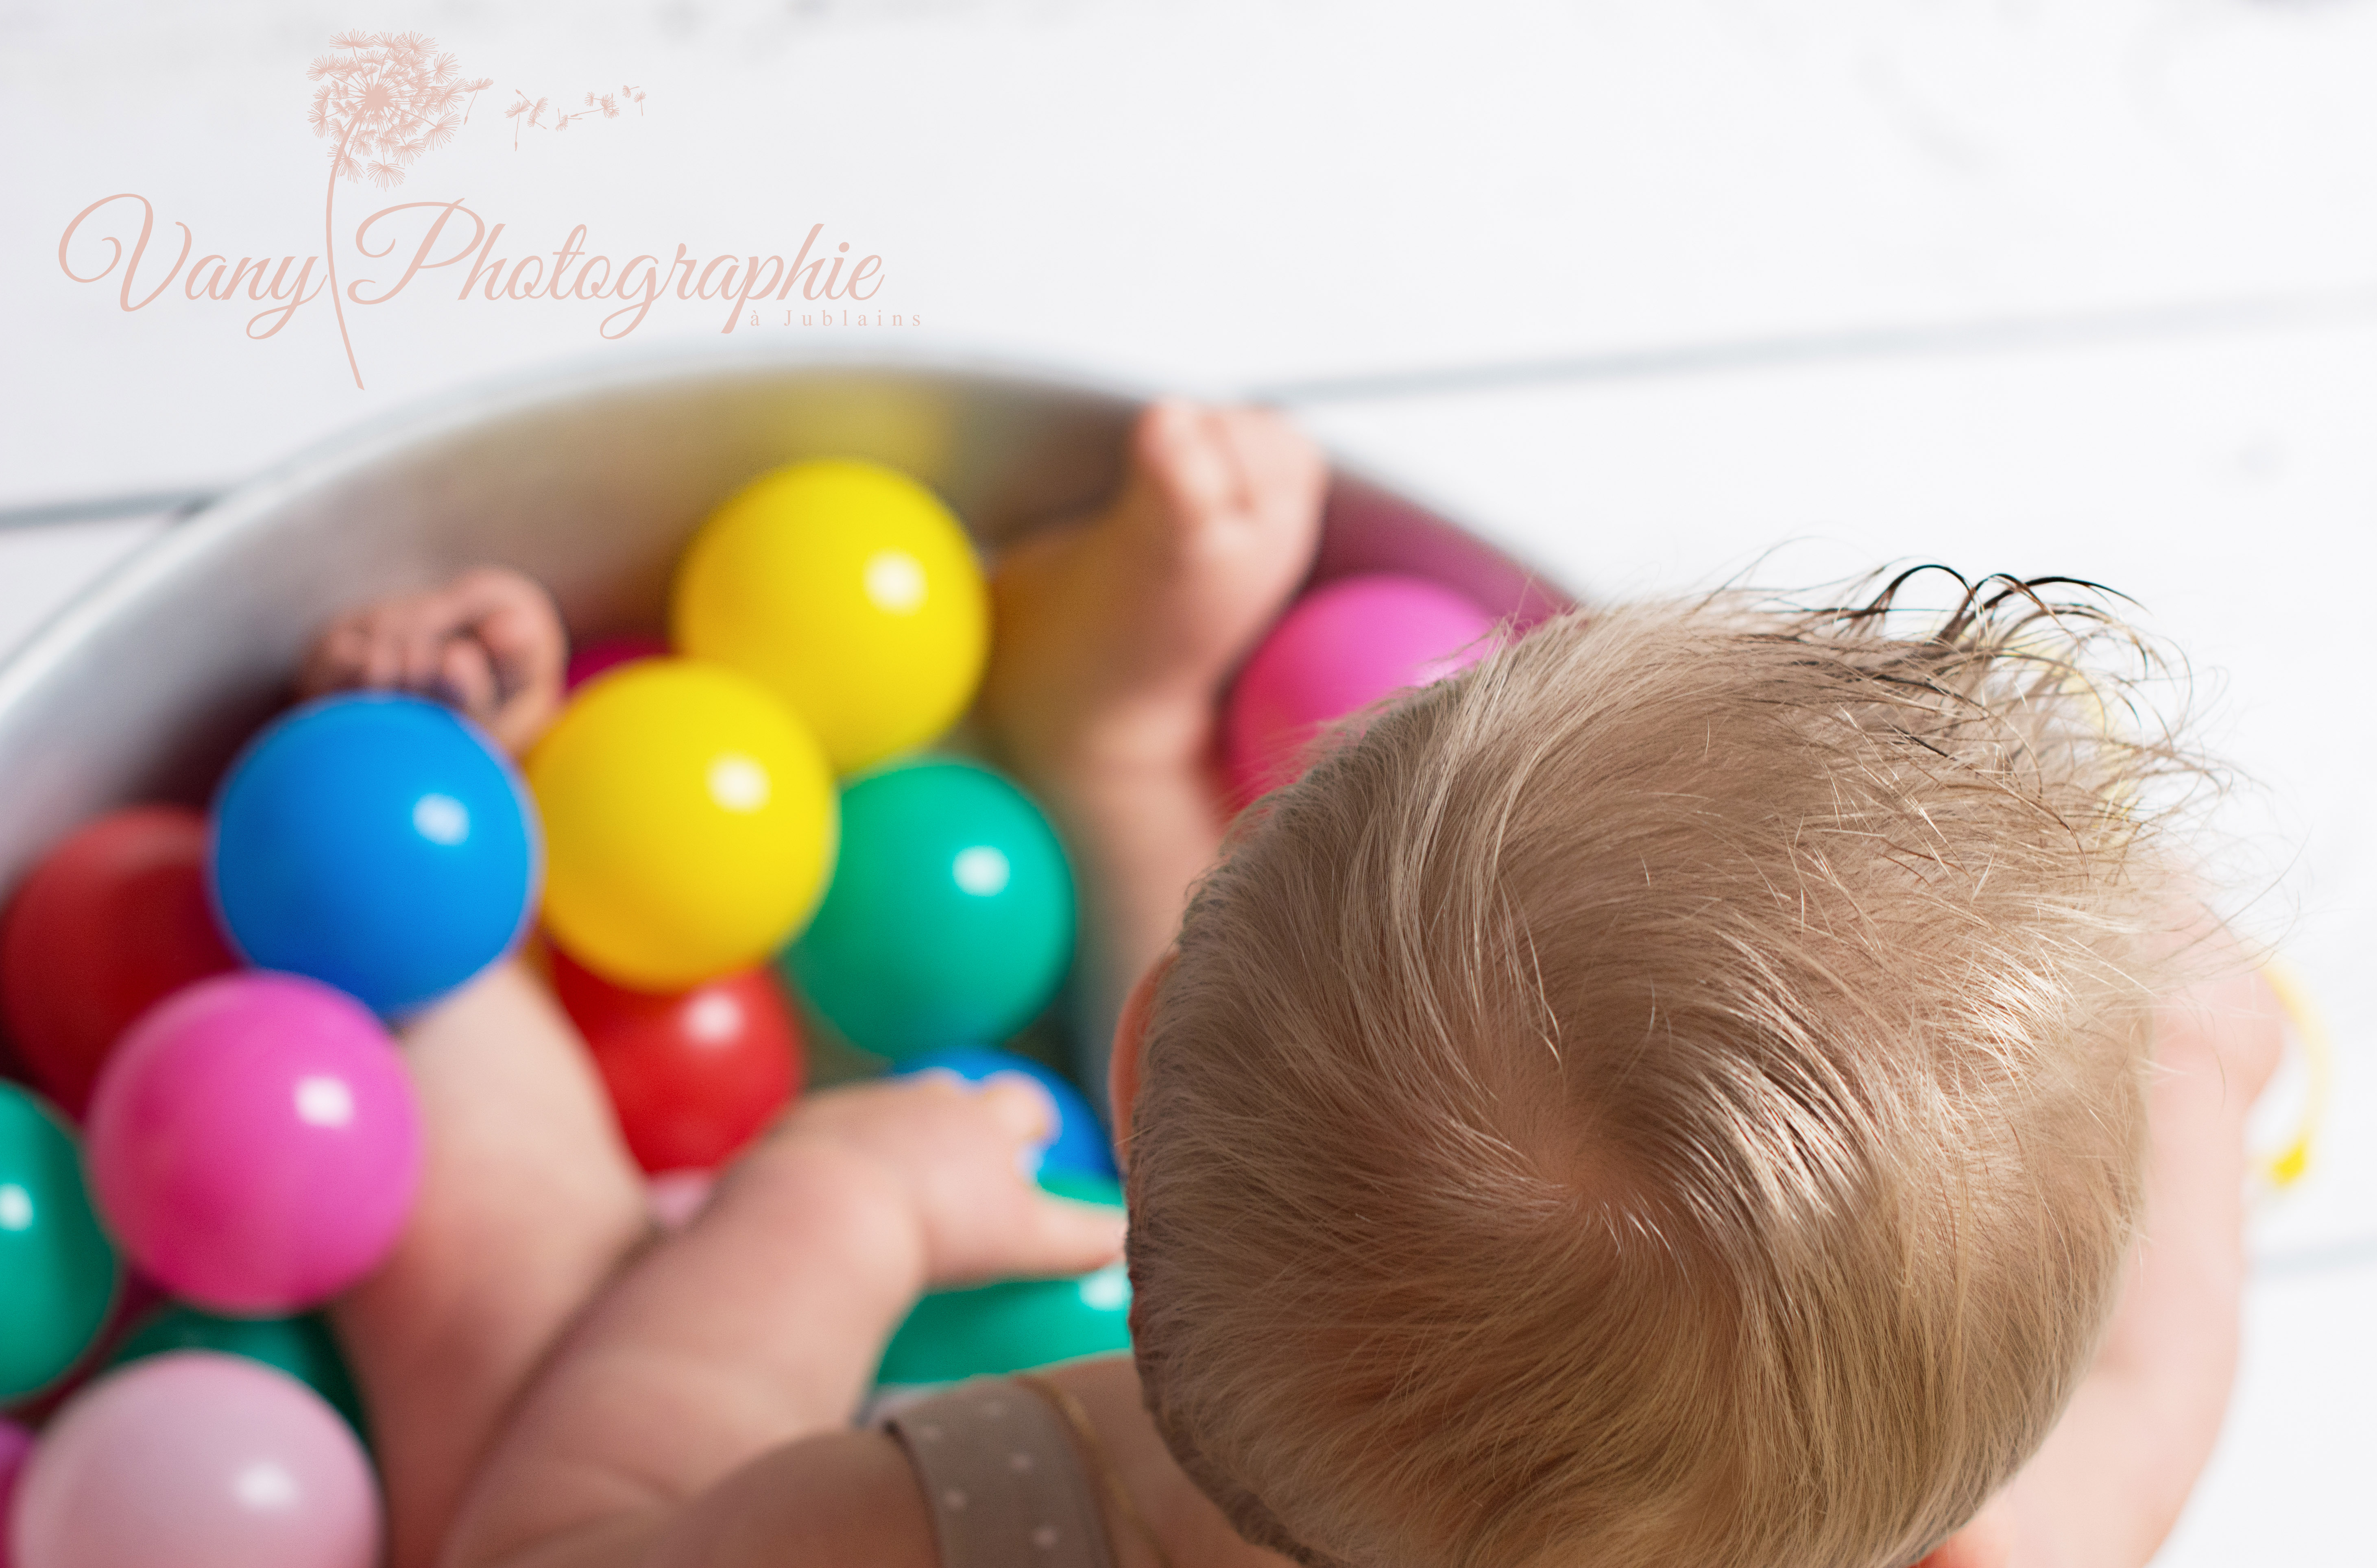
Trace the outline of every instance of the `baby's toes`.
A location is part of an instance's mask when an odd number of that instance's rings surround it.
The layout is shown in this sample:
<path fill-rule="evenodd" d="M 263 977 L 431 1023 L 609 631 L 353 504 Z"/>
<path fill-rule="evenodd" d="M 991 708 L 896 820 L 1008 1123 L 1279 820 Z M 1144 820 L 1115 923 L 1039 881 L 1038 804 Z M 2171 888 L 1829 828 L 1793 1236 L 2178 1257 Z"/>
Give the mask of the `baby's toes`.
<path fill-rule="evenodd" d="M 416 614 L 406 619 L 396 639 L 402 666 L 398 683 L 405 690 L 424 695 L 434 695 L 438 691 L 448 650 L 455 639 L 447 624 L 428 616 Z"/>
<path fill-rule="evenodd" d="M 1317 445 L 1282 416 L 1269 410 L 1239 409 L 1222 413 L 1222 430 L 1240 476 L 1239 489 L 1246 499 L 1248 520 L 1266 529 L 1299 536 L 1316 530 L 1328 475 L 1327 462 Z"/>
<path fill-rule="evenodd" d="M 473 640 L 485 649 L 499 694 L 523 694 L 545 686 L 557 695 L 567 663 L 567 636 L 551 601 L 540 593 L 532 599 L 521 599 L 500 604 L 473 624 Z"/>
<path fill-rule="evenodd" d="M 1240 465 L 1216 411 L 1168 400 L 1155 404 L 1141 416 L 1132 445 L 1133 481 L 1146 485 L 1157 499 L 1161 526 L 1177 534 L 1194 534 L 1244 508 L 1247 502 Z"/>
<path fill-rule="evenodd" d="M 384 690 L 398 687 L 405 683 L 407 661 L 406 640 L 401 631 L 386 613 L 371 613 L 357 622 L 357 634 L 363 648 L 352 684 L 365 690 Z"/>
<path fill-rule="evenodd" d="M 309 698 L 352 687 L 361 680 L 371 644 L 360 626 L 342 621 L 321 634 L 306 652 L 300 668 L 298 689 L 301 697 Z"/>

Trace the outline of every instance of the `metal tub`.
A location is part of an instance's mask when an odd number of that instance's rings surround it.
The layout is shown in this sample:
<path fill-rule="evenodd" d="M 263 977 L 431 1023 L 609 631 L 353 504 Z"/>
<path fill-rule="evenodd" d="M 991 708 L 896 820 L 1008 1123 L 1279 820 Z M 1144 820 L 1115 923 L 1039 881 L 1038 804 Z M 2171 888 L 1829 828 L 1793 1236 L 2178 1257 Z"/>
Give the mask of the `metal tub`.
<path fill-rule="evenodd" d="M 0 667 L 0 895 L 60 836 L 91 814 L 137 799 L 202 801 L 238 742 L 285 697 L 300 649 L 328 616 L 367 597 L 430 583 L 472 562 L 506 562 L 549 585 L 577 636 L 659 627 L 670 569 L 688 534 L 724 494 L 768 466 L 821 454 L 871 457 L 911 472 L 944 495 L 987 549 L 1111 493 L 1137 394 L 1084 381 L 973 364 L 829 362 L 699 354 L 646 358 L 551 372 L 460 394 L 359 428 L 275 466 L 162 534 L 62 611 Z M 1408 569 L 1451 583 L 1490 608 L 1533 617 L 1552 601 L 1525 569 L 1418 503 L 1343 471 L 1332 491 L 1319 576 L 1371 569 Z"/>

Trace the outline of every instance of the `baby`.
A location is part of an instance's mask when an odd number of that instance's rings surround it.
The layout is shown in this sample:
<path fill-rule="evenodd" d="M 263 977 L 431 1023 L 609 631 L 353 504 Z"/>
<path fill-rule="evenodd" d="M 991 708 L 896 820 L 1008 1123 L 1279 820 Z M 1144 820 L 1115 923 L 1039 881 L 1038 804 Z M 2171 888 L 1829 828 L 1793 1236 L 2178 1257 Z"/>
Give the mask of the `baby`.
<path fill-rule="evenodd" d="M 2275 1062 L 2278 1025 L 2265 991 L 2209 959 L 2149 802 L 2170 753 L 2107 739 L 2100 696 L 2074 672 L 2094 623 L 2002 584 L 1916 636 L 1885 611 L 1785 615 L 1723 602 L 1554 619 L 1471 670 L 1374 715 L 1231 828 L 1210 765 L 1224 683 L 1309 568 L 1326 473 L 1315 451 L 1270 414 L 1159 404 L 1137 426 L 1124 493 L 1100 517 L 1038 533 L 997 562 L 986 732 L 1065 830 L 1083 886 L 1087 1010 L 1115 1017 L 1110 1099 L 1129 1181 L 1135 1354 L 966 1388 L 864 1431 L 851 1424 L 888 1336 L 924 1289 L 1098 1267 L 1123 1241 L 1112 1215 L 1042 1194 L 1019 1170 L 1052 1111 L 1028 1081 L 907 1080 L 815 1093 L 731 1169 L 689 1226 L 662 1237 L 568 1022 L 518 965 L 487 975 L 408 1031 L 431 1142 L 421 1208 L 396 1257 L 335 1312 L 370 1409 L 399 1568 L 1261 1564 L 1799 1568 L 2142 1564 L 2166 1534 L 2211 1445 L 2234 1368 L 2245 1111 Z M 524 748 L 556 709 L 563 633 L 541 589 L 486 570 L 342 621 L 307 660 L 308 689 L 398 685 L 441 695 Z"/>

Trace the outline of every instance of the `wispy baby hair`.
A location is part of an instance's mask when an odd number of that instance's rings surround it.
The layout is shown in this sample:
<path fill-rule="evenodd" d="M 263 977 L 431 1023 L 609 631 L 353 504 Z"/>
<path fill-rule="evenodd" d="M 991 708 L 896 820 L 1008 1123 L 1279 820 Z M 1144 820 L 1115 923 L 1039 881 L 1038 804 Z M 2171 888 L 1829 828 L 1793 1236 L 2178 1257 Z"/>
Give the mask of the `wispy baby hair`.
<path fill-rule="evenodd" d="M 1929 617 L 1899 608 L 1905 577 L 1852 609 L 1778 610 L 1737 595 L 1553 619 L 1462 675 L 1373 713 L 1250 815 L 1194 900 L 1153 1009 L 1129 1155 L 1137 1350 L 1152 1407 L 1173 1451 L 1247 1536 L 1312 1563 L 1370 1568 L 1696 1565 L 1700 1568 L 1902 1568 L 1965 1522 L 2043 1440 L 2100 1337 L 2140 1206 L 2147 1016 L 2174 897 L 2168 783 L 2190 766 L 2132 695 L 2156 664 L 2085 585 L 1989 579 Z"/>

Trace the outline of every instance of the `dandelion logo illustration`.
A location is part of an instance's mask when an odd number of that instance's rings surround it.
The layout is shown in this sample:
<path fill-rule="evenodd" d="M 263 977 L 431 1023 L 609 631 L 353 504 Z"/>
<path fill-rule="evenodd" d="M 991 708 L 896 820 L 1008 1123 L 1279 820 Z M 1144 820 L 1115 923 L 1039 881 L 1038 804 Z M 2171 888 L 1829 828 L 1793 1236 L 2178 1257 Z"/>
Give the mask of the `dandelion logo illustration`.
<path fill-rule="evenodd" d="M 520 131 L 525 126 L 563 132 L 572 121 L 598 114 L 604 118 L 618 118 L 627 107 L 635 107 L 640 116 L 646 95 L 642 89 L 625 85 L 615 93 L 600 93 L 591 90 L 585 94 L 585 107 L 574 113 L 564 113 L 551 99 L 541 97 L 532 100 L 524 90 L 516 89 L 516 101 L 506 112 L 506 117 L 515 119 L 515 152 L 519 149 Z M 555 117 L 549 122 L 544 118 L 549 109 Z"/>
<path fill-rule="evenodd" d="M 455 55 L 438 52 L 435 42 L 418 33 L 366 33 L 348 31 L 331 37 L 331 51 L 310 63 L 307 77 L 319 83 L 308 116 L 314 134 L 333 141 L 325 209 L 326 267 L 340 335 L 358 389 L 364 385 L 346 324 L 336 271 L 333 212 L 339 180 L 368 181 L 385 190 L 403 182 L 406 169 L 424 153 L 450 142 L 467 119 L 470 104 L 462 101 L 493 85 L 493 78 L 462 79 Z"/>

